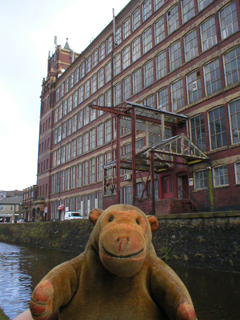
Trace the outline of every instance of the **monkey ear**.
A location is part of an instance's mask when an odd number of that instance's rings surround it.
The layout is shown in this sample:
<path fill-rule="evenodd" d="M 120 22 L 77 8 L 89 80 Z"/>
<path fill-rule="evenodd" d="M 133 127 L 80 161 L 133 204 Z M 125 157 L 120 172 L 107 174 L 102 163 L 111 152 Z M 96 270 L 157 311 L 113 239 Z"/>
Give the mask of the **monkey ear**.
<path fill-rule="evenodd" d="M 152 232 L 156 231 L 157 230 L 159 226 L 159 222 L 157 218 L 154 216 L 147 216 L 147 218 L 149 222 Z"/>
<path fill-rule="evenodd" d="M 95 225 L 97 221 L 101 214 L 102 214 L 103 210 L 99 209 L 95 208 L 97 209 L 92 209 L 90 213 L 89 214 L 89 220 Z"/>

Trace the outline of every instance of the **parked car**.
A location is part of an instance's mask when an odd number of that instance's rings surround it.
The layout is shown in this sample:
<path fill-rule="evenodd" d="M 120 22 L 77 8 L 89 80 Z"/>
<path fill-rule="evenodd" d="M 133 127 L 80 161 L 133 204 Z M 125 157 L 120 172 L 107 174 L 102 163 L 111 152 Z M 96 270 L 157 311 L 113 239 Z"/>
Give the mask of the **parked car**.
<path fill-rule="evenodd" d="M 17 223 L 24 223 L 26 221 L 24 219 L 21 219 L 17 220 Z"/>
<path fill-rule="evenodd" d="M 70 211 L 66 212 L 65 215 L 64 220 L 70 220 L 79 219 L 83 219 L 82 215 L 78 212 Z"/>

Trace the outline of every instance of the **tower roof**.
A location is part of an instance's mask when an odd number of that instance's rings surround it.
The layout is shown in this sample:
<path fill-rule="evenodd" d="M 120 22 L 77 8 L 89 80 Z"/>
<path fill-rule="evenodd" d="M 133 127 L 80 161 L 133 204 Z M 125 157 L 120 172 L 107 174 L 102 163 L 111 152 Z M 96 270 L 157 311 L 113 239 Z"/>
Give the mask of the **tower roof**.
<path fill-rule="evenodd" d="M 68 42 L 68 38 L 66 38 L 66 42 L 64 46 L 64 49 L 67 50 L 71 50 L 69 45 Z"/>

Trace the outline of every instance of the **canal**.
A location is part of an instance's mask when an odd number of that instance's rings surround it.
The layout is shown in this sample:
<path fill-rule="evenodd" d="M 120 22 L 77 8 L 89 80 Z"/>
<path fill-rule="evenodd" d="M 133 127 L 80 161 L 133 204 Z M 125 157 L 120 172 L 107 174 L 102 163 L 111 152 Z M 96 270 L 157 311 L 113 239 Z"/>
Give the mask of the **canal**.
<path fill-rule="evenodd" d="M 33 289 L 45 274 L 56 265 L 72 258 L 77 254 L 53 250 L 44 250 L 37 248 L 24 247 L 12 245 L 0 242 L 0 306 L 8 317 L 12 320 L 17 315 L 28 308 L 28 303 Z M 198 320 L 240 320 L 240 273 L 236 273 L 192 268 L 182 268 L 172 265 L 171 266 L 180 277 L 188 288 L 193 300 L 198 318 Z"/>

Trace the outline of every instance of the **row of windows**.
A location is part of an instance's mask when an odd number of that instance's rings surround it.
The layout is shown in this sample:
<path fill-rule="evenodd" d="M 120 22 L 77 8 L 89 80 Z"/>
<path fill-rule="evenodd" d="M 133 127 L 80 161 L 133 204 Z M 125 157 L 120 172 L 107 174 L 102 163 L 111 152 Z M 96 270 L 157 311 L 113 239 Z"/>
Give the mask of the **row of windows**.
<path fill-rule="evenodd" d="M 229 180 L 228 165 L 225 165 L 221 166 L 217 166 L 213 168 L 212 167 L 213 179 L 213 186 L 215 187 L 219 187 L 228 186 L 229 184 Z M 206 170 L 201 170 L 194 172 L 194 190 L 198 190 L 207 189 L 208 187 L 208 171 Z M 240 163 L 238 162 L 234 164 L 235 180 L 235 184 L 240 184 Z"/>
<path fill-rule="evenodd" d="M 103 167 L 104 163 L 108 163 L 111 159 L 111 154 L 112 153 L 108 152 L 104 155 L 100 155 L 96 158 L 93 158 L 82 163 L 78 163 L 77 165 L 62 171 L 58 172 L 52 176 L 52 194 L 71 189 L 73 189 L 99 181 L 99 182 L 103 180 Z"/>
<path fill-rule="evenodd" d="M 60 201 L 61 200 L 56 200 L 55 202 L 51 202 L 51 220 L 59 220 L 60 218 L 59 211 L 56 209 L 58 208 L 60 204 L 65 206 L 65 211 L 76 211 L 83 215 L 83 217 L 87 217 L 89 213 L 92 209 L 96 208 L 102 209 L 102 191 L 98 191 L 87 195 L 79 196 L 65 199 Z"/>
<path fill-rule="evenodd" d="M 119 82 L 114 88 L 114 105 L 120 104 L 122 100 L 127 100 L 133 95 L 138 93 L 144 88 L 148 87 L 156 81 L 165 77 L 168 73 L 177 69 L 183 64 L 183 60 L 188 61 L 197 57 L 200 50 L 202 50 L 198 47 L 197 30 L 195 28 L 183 37 L 184 57 L 182 57 L 181 40 L 174 42 L 168 49 L 161 52 L 154 59 L 150 60 L 141 67 L 132 73 L 132 78 L 129 76 L 124 79 L 122 84 L 123 88 L 123 96 L 121 96 L 121 86 Z M 94 93 L 108 81 L 110 80 L 111 66 L 110 61 L 105 67 L 99 70 L 98 75 L 94 74 L 86 83 L 82 85 L 67 99 L 55 110 L 55 123 L 70 112 Z M 237 73 L 239 66 L 239 47 L 228 53 L 224 56 L 226 83 L 229 85 L 237 81 L 238 77 Z M 216 74 L 220 71 L 218 60 L 205 68 L 206 88 L 206 96 L 221 88 L 221 80 L 220 74 Z M 206 21 L 200 26 L 202 43 L 202 49 L 207 49 L 216 44 L 216 30 L 214 22 L 214 16 Z M 128 67 L 131 63 L 130 50 L 130 45 L 123 50 L 122 54 L 118 54 L 114 59 L 114 75 L 116 75 L 123 69 Z M 221 13 L 226 11 L 232 13 L 228 15 L 227 25 L 223 24 L 228 28 L 228 36 L 238 30 L 238 21 L 234 19 L 236 18 L 236 8 L 235 1 L 223 9 Z M 140 38 L 133 40 L 133 49 L 132 60 L 141 56 L 140 49 Z M 188 103 L 192 103 L 202 89 L 195 90 L 194 86 L 194 93 L 189 93 L 188 99 Z M 111 107 L 111 90 L 106 91 L 106 105 Z M 211 68 L 214 68 L 218 81 L 214 81 L 212 86 L 211 81 L 214 76 Z M 197 81 L 196 76 L 192 75 L 193 79 L 188 78 L 189 83 L 192 81 L 195 86 Z M 209 25 L 214 28 L 214 32 L 208 30 Z M 134 48 L 136 40 L 138 44 L 138 49 Z M 191 91 L 191 85 L 189 85 L 187 90 Z M 200 77 L 198 83 L 200 86 Z M 173 110 L 180 109 L 178 107 Z M 181 83 L 176 86 L 181 86 Z"/>
<path fill-rule="evenodd" d="M 197 115 L 190 120 L 191 134 L 191 138 L 194 143 L 203 151 L 207 151 L 206 138 L 206 132 L 209 131 L 209 149 L 212 150 L 226 146 L 227 146 L 228 131 L 227 126 L 227 121 L 229 121 L 229 125 L 231 144 L 235 144 L 240 142 L 240 99 L 236 99 L 228 104 L 228 114 L 224 106 L 217 107 L 209 111 L 207 115 L 207 126 L 205 123 L 204 114 Z"/>
<path fill-rule="evenodd" d="M 240 79 L 240 47 L 237 47 L 223 55 L 223 62 L 224 70 L 221 70 L 220 60 L 216 59 L 203 66 L 203 78 L 201 74 L 200 70 L 196 70 L 184 77 L 170 84 L 169 88 L 167 87 L 162 88 L 157 94 L 157 107 L 175 111 L 202 98 L 204 95 L 208 96 L 222 89 L 223 80 L 221 78 L 221 74 L 225 74 L 225 85 L 229 86 L 239 81 Z M 166 75 L 166 67 L 167 63 L 165 50 L 163 51 L 153 60 L 148 61 L 143 67 L 136 70 L 130 75 L 114 86 L 114 105 L 118 105 L 124 100 L 128 100 L 132 94 L 137 94 L 145 87 L 155 82 L 154 71 L 154 66 L 156 73 L 156 79 L 165 75 Z M 144 103 L 151 107 L 155 107 L 155 96 L 151 95 L 145 99 Z M 204 83 L 204 88 L 202 88 L 201 77 Z M 169 98 L 169 93 L 171 96 L 171 101 Z M 171 109 L 169 104 L 170 100 L 171 102 Z"/>
<path fill-rule="evenodd" d="M 194 6 L 194 0 L 182 0 L 177 4 L 171 8 L 159 19 L 155 22 L 153 26 L 144 31 L 142 35 L 142 51 L 141 53 L 140 37 L 136 38 L 132 43 L 132 62 L 136 61 L 141 55 L 149 51 L 153 45 L 152 40 L 154 34 L 154 44 L 156 45 L 165 39 L 165 34 L 170 35 L 179 28 L 179 18 L 180 6 L 182 13 L 182 22 L 185 23 L 195 16 L 197 10 Z M 112 51 L 112 36 L 109 36 L 106 41 L 101 44 L 99 48 L 95 49 L 91 55 L 66 79 L 56 91 L 56 101 L 63 97 L 70 89 L 82 79 L 100 62 Z M 142 13 L 140 6 L 133 12 L 132 21 L 129 16 L 116 30 L 115 44 L 118 45 L 131 34 L 131 28 L 133 32 L 145 21 L 152 15 L 152 0 L 145 0 L 142 5 Z M 235 1 L 227 7 L 222 9 L 219 13 L 222 40 L 238 30 L 238 24 Z M 201 25 L 202 47 L 203 52 L 215 44 L 217 40 L 214 17 Z M 123 70 L 130 65 L 130 45 L 122 50 L 122 60 Z M 114 58 L 114 76 L 120 72 L 120 54 Z M 198 10 L 202 10 L 213 1 L 211 0 L 198 0 Z M 164 0 L 154 0 L 154 11 L 158 10 L 164 4 Z M 102 68 L 99 75 L 99 87 L 102 87 L 104 68 Z M 110 62 L 105 68 L 109 69 L 109 74 L 105 76 L 105 83 L 109 81 L 107 77 L 111 77 Z M 91 81 L 96 82 L 96 73 Z M 96 86 L 93 84 L 93 88 Z"/>

